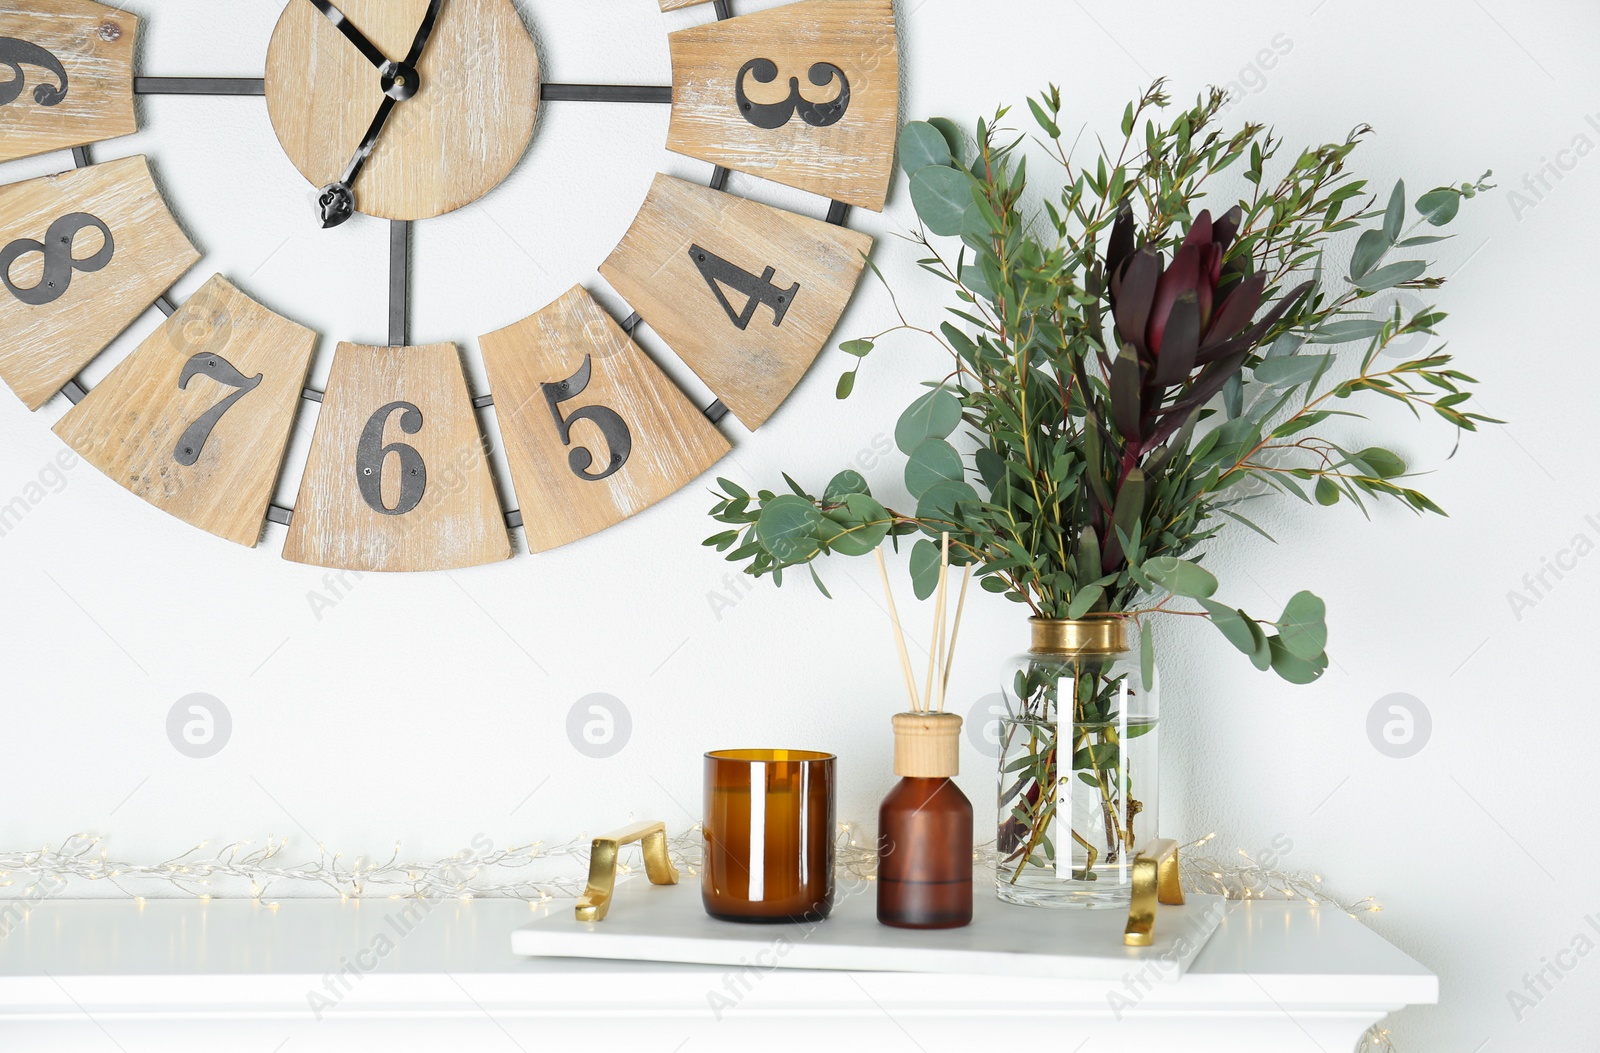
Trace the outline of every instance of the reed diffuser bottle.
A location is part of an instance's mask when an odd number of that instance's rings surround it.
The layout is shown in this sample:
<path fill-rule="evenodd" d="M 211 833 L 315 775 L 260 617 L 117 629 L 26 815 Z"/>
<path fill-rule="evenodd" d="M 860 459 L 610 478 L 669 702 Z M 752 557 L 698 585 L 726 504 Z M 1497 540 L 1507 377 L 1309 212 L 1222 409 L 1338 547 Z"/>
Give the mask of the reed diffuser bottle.
<path fill-rule="evenodd" d="M 953 780 L 959 769 L 960 715 L 940 713 L 905 713 L 892 717 L 895 735 L 895 774 L 902 777 L 881 804 L 879 816 L 879 861 L 877 881 L 877 917 L 881 924 L 912 929 L 958 928 L 970 924 L 973 910 L 973 807 Z"/>
<path fill-rule="evenodd" d="M 950 670 L 971 572 L 966 566 L 954 619 L 946 636 L 949 588 L 949 534 L 942 537 L 933 639 L 924 689 L 918 691 L 881 548 L 876 553 L 911 711 L 892 717 L 895 734 L 895 774 L 902 778 L 880 805 L 877 917 L 881 924 L 912 929 L 958 928 L 971 923 L 973 907 L 973 810 L 970 802 L 952 780 L 958 773 L 961 717 L 944 712 Z"/>

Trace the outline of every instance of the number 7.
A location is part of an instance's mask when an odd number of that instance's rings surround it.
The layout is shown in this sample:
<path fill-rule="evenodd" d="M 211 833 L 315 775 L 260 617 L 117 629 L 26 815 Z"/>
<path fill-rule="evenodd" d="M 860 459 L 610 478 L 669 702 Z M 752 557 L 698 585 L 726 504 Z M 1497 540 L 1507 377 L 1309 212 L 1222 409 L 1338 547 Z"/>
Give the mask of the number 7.
<path fill-rule="evenodd" d="M 223 385 L 238 389 L 189 425 L 180 438 L 174 452 L 176 462 L 186 467 L 196 465 L 216 425 L 232 406 L 260 385 L 265 375 L 258 373 L 254 378 L 245 378 L 230 362 L 218 355 L 202 352 L 191 357 L 183 368 L 178 385 L 180 390 L 187 390 L 189 382 L 197 375 L 205 375 Z"/>
<path fill-rule="evenodd" d="M 588 420 L 599 428 L 609 448 L 610 464 L 606 470 L 595 475 L 587 471 L 594 463 L 594 454 L 584 446 L 569 451 L 569 465 L 574 474 L 587 481 L 601 481 L 616 473 L 625 465 L 631 455 L 632 435 L 626 423 L 614 410 L 601 406 L 587 406 L 564 417 L 560 408 L 561 404 L 581 396 L 589 385 L 592 374 L 592 355 L 586 355 L 584 362 L 575 375 L 563 381 L 540 385 L 562 441 L 565 446 L 572 446 L 571 426 L 579 420 Z"/>

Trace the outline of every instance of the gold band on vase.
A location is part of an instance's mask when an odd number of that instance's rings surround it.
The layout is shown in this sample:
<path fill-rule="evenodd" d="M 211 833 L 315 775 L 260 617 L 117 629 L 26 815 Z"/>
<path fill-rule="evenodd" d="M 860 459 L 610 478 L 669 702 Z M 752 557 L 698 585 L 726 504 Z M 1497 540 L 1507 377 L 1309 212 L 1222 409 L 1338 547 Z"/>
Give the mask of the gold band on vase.
<path fill-rule="evenodd" d="M 1118 654 L 1127 650 L 1127 636 L 1123 618 L 1106 618 L 1082 620 L 1064 620 L 1029 618 L 1032 635 L 1031 652 L 1038 654 L 1078 655 L 1083 654 Z"/>

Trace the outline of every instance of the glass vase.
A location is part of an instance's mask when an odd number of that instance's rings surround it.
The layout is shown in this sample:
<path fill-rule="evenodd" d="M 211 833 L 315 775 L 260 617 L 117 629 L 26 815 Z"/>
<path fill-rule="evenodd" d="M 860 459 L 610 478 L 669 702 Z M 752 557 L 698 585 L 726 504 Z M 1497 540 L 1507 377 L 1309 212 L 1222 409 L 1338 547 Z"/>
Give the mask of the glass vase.
<path fill-rule="evenodd" d="M 1130 900 L 1133 863 L 1137 847 L 1157 835 L 1159 809 L 1157 684 L 1144 682 L 1138 654 L 1130 651 L 1123 620 L 1107 618 L 1083 621 L 1031 619 L 1032 647 L 1009 662 L 1003 687 L 1006 711 L 1000 722 L 1000 747 L 997 893 L 1003 901 L 1041 907 L 1126 908 Z"/>

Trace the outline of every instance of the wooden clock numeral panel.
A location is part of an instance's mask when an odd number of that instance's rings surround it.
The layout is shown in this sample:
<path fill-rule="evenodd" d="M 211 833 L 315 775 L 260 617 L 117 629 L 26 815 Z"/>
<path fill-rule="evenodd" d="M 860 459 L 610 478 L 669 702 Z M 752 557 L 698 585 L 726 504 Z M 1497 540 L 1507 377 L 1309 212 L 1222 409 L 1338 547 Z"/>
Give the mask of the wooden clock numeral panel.
<path fill-rule="evenodd" d="M 130 13 L 87 0 L 26 0 L 24 4 L 0 3 L 0 73 L 9 79 L 0 82 L 0 162 L 83 145 L 130 134 L 137 130 L 133 86 L 133 63 L 139 19 Z"/>
<path fill-rule="evenodd" d="M 481 348 L 496 400 L 498 418 L 523 516 L 530 552 L 548 551 L 599 532 L 681 490 L 729 452 L 729 442 L 580 286 L 549 307 L 512 326 L 481 338 Z"/>
<path fill-rule="evenodd" d="M 673 33 L 669 38 L 674 75 L 674 95 L 668 149 L 878 212 L 883 209 L 892 177 L 899 110 L 899 69 L 893 0 L 808 0 Z"/>
<path fill-rule="evenodd" d="M 200 254 L 184 235 L 156 187 L 145 157 L 134 157 L 0 187 L 0 376 L 30 409 L 37 409 L 103 350 L 198 261 Z"/>
<path fill-rule="evenodd" d="M 290 561 L 357 571 L 397 572 L 457 569 L 510 559 L 510 539 L 487 460 L 484 439 L 470 398 L 457 348 L 451 344 L 416 347 L 376 347 L 340 344 L 335 358 L 283 554 Z"/>
<path fill-rule="evenodd" d="M 256 545 L 282 464 L 318 335 L 260 306 L 219 275 L 214 277 L 60 421 L 53 430 L 88 462 L 139 497 L 186 522 L 237 544 Z"/>
<path fill-rule="evenodd" d="M 601 273 L 749 428 L 758 428 L 785 401 L 829 340 L 856 287 L 874 242 L 869 236 L 663 175 L 658 177 L 635 222 L 611 257 L 601 267 Z"/>

